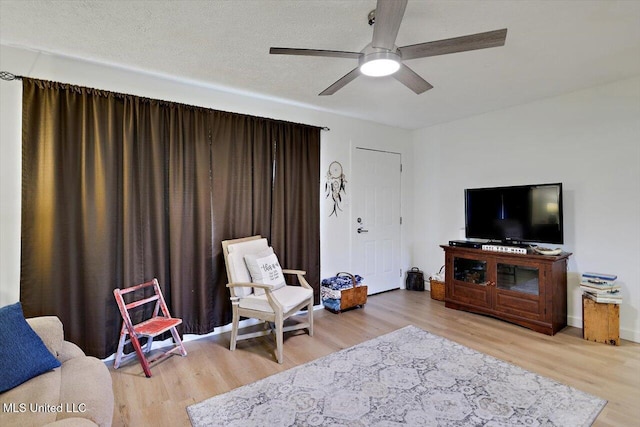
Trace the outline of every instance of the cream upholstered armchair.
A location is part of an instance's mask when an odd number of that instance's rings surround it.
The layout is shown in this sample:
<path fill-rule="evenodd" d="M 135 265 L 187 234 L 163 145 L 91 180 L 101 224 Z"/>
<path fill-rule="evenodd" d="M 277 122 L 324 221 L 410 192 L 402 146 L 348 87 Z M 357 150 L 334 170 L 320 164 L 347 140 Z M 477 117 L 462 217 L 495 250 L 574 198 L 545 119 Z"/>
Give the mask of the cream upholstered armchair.
<path fill-rule="evenodd" d="M 258 236 L 223 241 L 222 245 L 231 297 L 232 307 L 232 328 L 230 346 L 231 351 L 235 350 L 237 340 L 253 338 L 275 332 L 276 338 L 276 356 L 278 363 L 283 363 L 283 332 L 307 328 L 310 336 L 313 336 L 313 290 L 304 277 L 305 271 L 281 269 L 276 256 L 265 238 Z M 274 325 L 268 330 L 238 335 L 239 319 L 241 317 L 256 318 Z M 308 321 L 284 327 L 284 321 L 306 306 Z M 285 284 L 283 274 L 295 274 L 301 286 L 290 286 Z"/>

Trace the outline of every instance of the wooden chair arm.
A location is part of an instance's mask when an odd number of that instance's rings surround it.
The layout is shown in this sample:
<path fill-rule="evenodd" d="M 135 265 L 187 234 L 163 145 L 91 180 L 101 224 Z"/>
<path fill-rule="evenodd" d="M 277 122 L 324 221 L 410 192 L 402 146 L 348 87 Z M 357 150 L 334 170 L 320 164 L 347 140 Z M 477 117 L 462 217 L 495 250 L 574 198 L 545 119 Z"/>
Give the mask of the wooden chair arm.
<path fill-rule="evenodd" d="M 298 275 L 298 280 L 299 280 L 302 287 L 313 290 L 313 289 L 304 277 L 303 275 Z"/>
<path fill-rule="evenodd" d="M 284 269 L 282 270 L 284 274 L 293 274 L 297 275 L 298 281 L 299 281 L 301 286 L 305 288 L 312 289 L 312 288 L 304 277 L 305 273 L 307 272 L 302 270 L 288 269 Z"/>
<path fill-rule="evenodd" d="M 259 288 L 267 290 L 271 290 L 273 287 L 273 285 L 267 284 L 263 284 L 248 282 L 236 282 L 232 283 L 227 283 L 226 287 L 232 288 L 235 287 L 250 287 Z"/>
<path fill-rule="evenodd" d="M 263 284 L 248 282 L 236 282 L 232 283 L 227 283 L 227 288 L 244 287 L 251 287 L 264 289 L 269 304 L 274 310 L 274 312 L 282 314 L 283 310 L 283 307 L 281 303 L 275 299 L 272 295 L 273 289 L 273 285 L 267 284 Z M 231 297 L 233 303 L 237 303 L 243 297 Z"/>

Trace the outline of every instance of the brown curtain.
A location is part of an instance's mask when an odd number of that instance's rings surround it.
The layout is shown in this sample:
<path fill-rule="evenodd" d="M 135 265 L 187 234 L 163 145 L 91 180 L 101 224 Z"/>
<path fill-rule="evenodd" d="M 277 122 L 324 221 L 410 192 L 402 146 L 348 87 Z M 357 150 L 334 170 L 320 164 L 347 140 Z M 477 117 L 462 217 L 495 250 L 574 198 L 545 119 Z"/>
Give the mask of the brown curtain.
<path fill-rule="evenodd" d="M 270 237 L 273 220 L 271 215 L 275 189 L 273 175 L 276 158 L 272 136 L 273 128 L 282 126 L 281 122 L 39 80 L 23 79 L 23 165 L 21 299 L 27 316 L 49 314 L 58 315 L 64 323 L 66 337 L 81 346 L 88 354 L 103 357 L 115 352 L 121 321 L 112 293 L 113 288 L 130 286 L 155 277 L 159 279 L 172 314 L 183 318 L 184 333 L 206 333 L 230 320 L 230 307 L 220 243 L 224 239 L 258 233 Z M 317 188 L 308 197 L 319 199 L 318 173 L 313 179 Z M 309 227 L 319 243 L 319 225 L 318 221 Z M 319 128 L 290 124 L 316 133 Z M 302 211 L 302 216 L 317 216 L 316 212 Z"/>
<path fill-rule="evenodd" d="M 215 294 L 213 286 L 214 271 L 213 264 L 213 251 L 211 237 L 213 221 L 211 199 L 212 182 L 211 175 L 211 119 L 209 111 L 181 105 L 172 104 L 165 107 L 168 130 L 166 162 L 164 166 L 168 196 L 165 211 L 158 211 L 158 216 L 163 217 L 167 228 L 166 237 L 169 251 L 164 266 L 169 269 L 166 282 L 170 292 L 167 299 L 172 315 L 183 318 L 183 332 L 188 333 L 203 333 L 212 331 L 214 327 L 220 325 L 219 319 L 225 316 L 221 313 L 216 317 L 212 309 Z"/>
<path fill-rule="evenodd" d="M 214 313 L 221 313 L 221 317 L 217 319 L 217 325 L 231 322 L 231 311 L 229 301 L 229 291 L 226 287 L 227 279 L 221 245 L 223 240 L 260 234 L 268 238 L 270 230 L 272 186 L 271 188 L 273 155 L 268 135 L 269 122 L 259 118 L 223 112 L 213 112 L 212 154 L 213 164 L 212 170 L 213 182 L 213 230 L 212 234 L 214 261 Z"/>
<path fill-rule="evenodd" d="M 275 155 L 272 206 L 271 242 L 280 259 L 281 264 L 289 268 L 307 270 L 306 278 L 314 289 L 314 303 L 319 304 L 320 267 L 319 263 L 320 243 L 316 229 L 320 219 L 319 183 L 320 171 L 320 133 L 314 128 L 297 126 L 290 123 L 281 123 L 277 126 L 273 126 L 274 132 L 273 138 Z"/>

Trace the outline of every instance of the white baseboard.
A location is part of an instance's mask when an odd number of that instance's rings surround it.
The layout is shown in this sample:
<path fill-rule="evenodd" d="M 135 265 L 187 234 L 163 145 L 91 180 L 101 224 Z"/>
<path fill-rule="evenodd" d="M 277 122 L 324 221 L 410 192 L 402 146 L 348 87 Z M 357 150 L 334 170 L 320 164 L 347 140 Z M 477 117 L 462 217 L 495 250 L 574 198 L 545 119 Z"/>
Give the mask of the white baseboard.
<path fill-rule="evenodd" d="M 576 327 L 582 329 L 582 318 L 580 317 L 572 316 L 568 316 L 567 319 L 567 325 L 570 326 Z"/>

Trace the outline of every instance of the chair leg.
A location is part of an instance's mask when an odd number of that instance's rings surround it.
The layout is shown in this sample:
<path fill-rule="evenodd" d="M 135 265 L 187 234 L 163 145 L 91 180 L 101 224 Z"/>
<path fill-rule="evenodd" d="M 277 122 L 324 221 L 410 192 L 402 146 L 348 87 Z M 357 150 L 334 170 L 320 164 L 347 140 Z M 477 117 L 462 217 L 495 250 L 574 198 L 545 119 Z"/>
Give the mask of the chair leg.
<path fill-rule="evenodd" d="M 233 351 L 236 349 L 236 342 L 238 333 L 239 321 L 239 316 L 238 312 L 237 307 L 235 304 L 232 308 L 233 308 L 232 317 L 232 326 L 230 346 L 230 350 Z"/>
<path fill-rule="evenodd" d="M 152 347 L 153 339 L 155 338 L 151 337 L 146 337 L 147 339 L 147 341 L 145 345 L 145 351 L 144 349 L 145 354 L 150 354 Z"/>
<path fill-rule="evenodd" d="M 171 328 L 171 333 L 175 342 L 176 346 L 180 348 L 180 352 L 182 356 L 186 356 L 187 352 L 178 333 L 176 328 L 174 327 L 175 328 Z"/>
<path fill-rule="evenodd" d="M 131 342 L 135 350 L 141 364 L 144 372 L 147 378 L 151 377 L 151 373 L 148 361 L 147 360 L 137 337 L 134 333 L 131 337 Z"/>
<path fill-rule="evenodd" d="M 119 342 L 115 358 L 114 365 L 114 369 L 118 369 L 120 365 L 122 358 L 127 335 L 126 326 L 123 321 L 123 324 L 121 330 Z"/>
<path fill-rule="evenodd" d="M 283 364 L 283 321 L 282 316 L 277 316 L 275 321 L 276 325 L 276 354 L 278 363 Z"/>
<path fill-rule="evenodd" d="M 313 336 L 313 300 L 312 300 L 307 307 L 308 313 L 308 317 L 309 329 L 308 327 L 309 336 Z"/>

